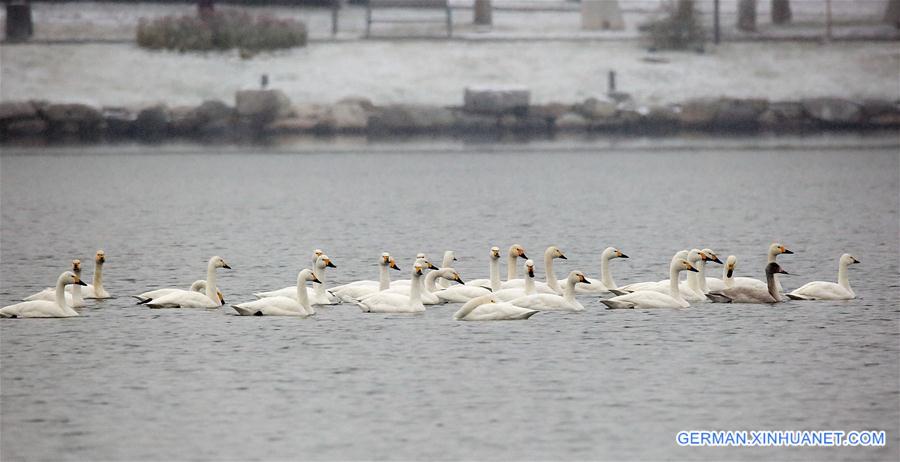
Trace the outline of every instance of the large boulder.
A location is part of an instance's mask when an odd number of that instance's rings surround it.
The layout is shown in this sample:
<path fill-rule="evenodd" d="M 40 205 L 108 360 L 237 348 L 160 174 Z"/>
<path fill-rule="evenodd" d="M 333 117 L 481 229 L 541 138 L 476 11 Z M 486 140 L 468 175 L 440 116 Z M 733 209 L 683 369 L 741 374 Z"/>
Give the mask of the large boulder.
<path fill-rule="evenodd" d="M 235 109 L 218 100 L 207 100 L 194 109 L 194 113 L 198 124 L 197 129 L 200 134 L 220 133 L 229 130 L 234 124 Z"/>
<path fill-rule="evenodd" d="M 143 138 L 155 138 L 161 136 L 168 130 L 171 119 L 171 115 L 167 106 L 159 104 L 140 110 L 133 125 L 134 134 Z"/>
<path fill-rule="evenodd" d="M 44 134 L 48 130 L 48 126 L 47 122 L 40 118 L 36 118 L 22 119 L 18 119 L 9 121 L 4 125 L 2 130 L 0 130 L 0 134 L 11 137 L 31 137 Z"/>
<path fill-rule="evenodd" d="M 368 126 L 369 110 L 362 104 L 358 102 L 348 101 L 343 101 L 331 106 L 327 116 L 327 122 L 330 128 L 339 132 L 358 132 L 365 131 Z"/>
<path fill-rule="evenodd" d="M 38 118 L 38 114 L 37 110 L 33 103 L 28 101 L 20 101 L 16 102 L 0 102 L 0 124 L 8 121 Z"/>
<path fill-rule="evenodd" d="M 54 134 L 73 135 L 81 135 L 94 134 L 102 129 L 104 120 L 99 110 L 90 106 L 82 104 L 51 104 L 42 108 L 40 112 L 43 118 L 48 124 L 50 129 Z"/>
<path fill-rule="evenodd" d="M 498 126 L 498 118 L 496 115 L 473 113 L 462 110 L 457 110 L 452 112 L 454 119 L 452 129 L 460 134 L 486 133 L 495 130 Z"/>
<path fill-rule="evenodd" d="M 188 106 L 176 106 L 171 109 L 169 113 L 170 115 L 169 128 L 173 133 L 181 135 L 189 135 L 196 132 L 200 125 L 200 122 L 194 107 Z"/>
<path fill-rule="evenodd" d="M 835 98 L 817 98 L 802 101 L 804 109 L 811 117 L 820 122 L 831 125 L 855 125 L 859 124 L 863 121 L 864 117 L 861 105 L 851 101 Z"/>
<path fill-rule="evenodd" d="M 757 125 L 759 117 L 767 108 L 769 104 L 767 100 L 763 99 L 730 99 L 724 98 L 719 100 L 718 106 L 714 121 L 715 125 L 736 128 L 753 127 Z"/>
<path fill-rule="evenodd" d="M 796 127 L 801 125 L 805 125 L 809 121 L 801 103 L 797 102 L 773 102 L 759 115 L 758 120 L 759 125 L 768 128 L 773 128 Z"/>
<path fill-rule="evenodd" d="M 242 121 L 250 123 L 254 125 L 263 125 L 279 118 L 287 117 L 291 115 L 291 101 L 282 90 L 272 89 L 270 90 L 241 90 L 236 93 L 236 111 L 237 115 Z"/>
<path fill-rule="evenodd" d="M 0 133 L 9 136 L 34 136 L 44 133 L 48 128 L 47 122 L 41 118 L 35 105 L 30 102 L 2 102 L 0 105 Z"/>
<path fill-rule="evenodd" d="M 699 126 L 710 125 L 715 119 L 718 112 L 719 104 L 718 99 L 708 98 L 690 99 L 680 106 L 679 118 L 682 124 L 689 126 Z"/>
<path fill-rule="evenodd" d="M 590 122 L 585 117 L 578 113 L 574 112 L 568 112 L 555 119 L 554 124 L 556 129 L 564 131 L 574 131 L 585 130 L 589 128 Z"/>
<path fill-rule="evenodd" d="M 610 100 L 591 97 L 586 100 L 577 107 L 577 111 L 587 118 L 592 120 L 599 121 L 610 119 L 615 117 L 619 111 L 617 102 Z"/>
<path fill-rule="evenodd" d="M 265 127 L 265 131 L 277 133 L 295 133 L 315 131 L 329 131 L 329 108 L 323 105 L 311 103 L 300 103 L 292 107 L 290 111 L 290 116 L 286 117 L 281 117 L 268 123 Z"/>
<path fill-rule="evenodd" d="M 530 102 L 530 90 L 524 87 L 516 86 L 497 87 L 485 86 L 474 86 L 465 88 L 464 97 L 464 109 L 470 112 L 492 114 L 501 114 L 513 112 L 526 112 Z"/>
<path fill-rule="evenodd" d="M 103 107 L 101 113 L 104 119 L 107 130 L 107 134 L 121 136 L 131 135 L 135 128 L 135 123 L 137 119 L 137 113 L 125 107 Z"/>
<path fill-rule="evenodd" d="M 368 117 L 368 126 L 371 132 L 436 132 L 448 130 L 454 127 L 455 119 L 453 112 L 446 108 L 430 106 L 402 104 L 398 105 L 391 105 L 378 108 Z"/>

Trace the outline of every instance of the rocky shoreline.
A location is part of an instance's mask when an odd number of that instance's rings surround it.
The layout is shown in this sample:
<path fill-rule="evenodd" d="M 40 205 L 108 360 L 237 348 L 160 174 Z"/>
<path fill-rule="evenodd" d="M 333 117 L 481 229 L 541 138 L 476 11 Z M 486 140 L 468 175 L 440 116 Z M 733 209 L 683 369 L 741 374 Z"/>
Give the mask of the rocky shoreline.
<path fill-rule="evenodd" d="M 318 135 L 349 134 L 383 137 L 423 134 L 448 136 L 517 133 L 541 136 L 557 133 L 615 133 L 740 132 L 762 130 L 776 133 L 811 132 L 839 129 L 870 130 L 900 128 L 900 101 L 874 100 L 854 101 L 836 98 L 821 98 L 774 102 L 762 99 L 709 98 L 662 106 L 644 106 L 621 94 L 613 94 L 603 98 L 591 98 L 575 104 L 530 104 L 527 89 L 466 89 L 464 105 L 451 107 L 401 104 L 377 106 L 365 98 L 347 98 L 332 104 L 292 103 L 280 89 L 237 91 L 234 107 L 220 101 L 207 101 L 197 106 L 175 106 L 158 105 L 137 109 L 118 107 L 94 107 L 83 104 L 57 104 L 39 101 L 0 102 L 0 144 L 27 141 L 66 142 L 100 142 L 122 140 L 160 141 L 170 139 L 231 140 L 264 139 L 281 135 L 308 134 Z"/>

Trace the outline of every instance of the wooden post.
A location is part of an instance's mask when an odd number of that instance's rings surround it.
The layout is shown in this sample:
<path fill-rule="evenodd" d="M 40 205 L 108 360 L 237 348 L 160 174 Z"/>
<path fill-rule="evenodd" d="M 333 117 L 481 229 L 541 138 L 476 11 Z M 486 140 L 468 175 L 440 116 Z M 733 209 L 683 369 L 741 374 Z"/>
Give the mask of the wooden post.
<path fill-rule="evenodd" d="M 474 5 L 474 24 L 479 25 L 492 25 L 492 7 L 491 0 L 475 0 Z"/>
<path fill-rule="evenodd" d="M 792 18 L 792 13 L 790 5 L 790 0 L 772 0 L 771 5 L 771 17 L 773 24 L 778 24 L 778 25 L 790 23 Z"/>
<path fill-rule="evenodd" d="M 749 32 L 753 32 L 757 30 L 756 25 L 757 7 L 756 0 L 738 0 L 738 29 Z"/>
<path fill-rule="evenodd" d="M 893 25 L 898 28 L 900 28 L 900 0 L 889 0 L 885 11 L 884 18 L 884 22 Z"/>
<path fill-rule="evenodd" d="M 830 42 L 832 38 L 832 7 L 831 0 L 826 0 L 826 41 Z"/>
<path fill-rule="evenodd" d="M 714 42 L 717 46 L 720 42 L 720 0 L 714 0 Z"/>
<path fill-rule="evenodd" d="M 332 36 L 336 36 L 338 32 L 338 16 L 340 5 L 340 0 L 332 0 L 332 9 L 331 13 L 332 27 Z"/>
<path fill-rule="evenodd" d="M 25 2 L 17 1 L 6 4 L 6 40 L 10 42 L 23 42 L 28 40 L 33 34 L 33 25 L 31 11 L 31 5 Z"/>

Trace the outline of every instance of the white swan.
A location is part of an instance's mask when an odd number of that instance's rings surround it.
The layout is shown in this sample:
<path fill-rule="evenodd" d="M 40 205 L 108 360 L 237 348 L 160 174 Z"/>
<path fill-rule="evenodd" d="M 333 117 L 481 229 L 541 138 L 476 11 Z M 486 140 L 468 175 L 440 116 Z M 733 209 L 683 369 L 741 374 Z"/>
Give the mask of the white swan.
<path fill-rule="evenodd" d="M 215 256 L 209 259 L 207 267 L 206 292 L 203 294 L 187 290 L 176 290 L 167 294 L 152 300 L 145 304 L 151 308 L 215 308 L 221 306 L 221 302 L 219 298 L 216 283 L 216 268 L 232 269 L 220 256 Z"/>
<path fill-rule="evenodd" d="M 841 300 L 854 299 L 856 296 L 849 283 L 848 272 L 848 266 L 861 263 L 855 257 L 850 254 L 845 253 L 839 258 L 838 283 L 819 281 L 810 282 L 791 292 L 785 295 L 790 298 L 796 300 Z"/>
<path fill-rule="evenodd" d="M 360 281 L 356 281 L 330 289 L 329 291 L 343 301 L 349 303 L 354 302 L 365 296 L 390 288 L 391 284 L 390 277 L 388 269 L 400 270 L 392 256 L 388 253 L 384 252 L 379 260 L 379 281 L 370 281 L 366 280 Z"/>
<path fill-rule="evenodd" d="M 499 247 L 494 247 L 490 248 L 489 259 L 489 289 L 479 284 L 474 284 L 470 281 L 463 285 L 457 285 L 435 292 L 435 295 L 443 301 L 451 303 L 464 303 L 478 297 L 490 294 L 493 291 L 499 291 L 501 282 L 499 265 L 500 251 Z M 484 281 L 482 279 L 474 281 Z"/>
<path fill-rule="evenodd" d="M 420 258 L 414 265 L 410 286 L 410 295 L 405 295 L 396 293 L 380 292 L 367 297 L 357 303 L 363 312 L 370 313 L 423 313 L 425 309 L 420 296 L 420 279 L 423 273 L 424 263 Z"/>
<path fill-rule="evenodd" d="M 137 295 L 133 295 L 131 296 L 139 300 L 138 305 L 147 303 L 155 299 L 174 292 L 179 291 L 183 289 L 171 288 L 165 288 L 145 292 Z M 198 280 L 193 282 L 189 289 L 191 291 L 201 293 L 206 293 L 206 280 Z M 220 301 L 220 305 L 224 305 L 225 301 L 221 291 L 216 290 L 217 297 Z"/>
<path fill-rule="evenodd" d="M 691 305 L 683 298 L 678 283 L 679 273 L 683 271 L 697 272 L 697 270 L 686 260 L 680 257 L 681 251 L 671 261 L 669 267 L 669 293 L 663 293 L 652 290 L 640 290 L 600 301 L 610 309 L 637 309 L 660 308 L 686 308 Z"/>
<path fill-rule="evenodd" d="M 86 306 L 83 298 L 82 285 L 72 284 L 74 290 L 67 290 L 64 295 L 66 305 L 73 308 L 78 308 Z M 36 301 L 40 300 L 47 301 L 56 301 L 56 288 L 48 287 L 41 291 L 24 298 L 24 301 Z M 72 272 L 81 280 L 82 269 L 80 260 L 76 259 L 72 261 Z"/>
<path fill-rule="evenodd" d="M 306 317 L 316 314 L 314 309 L 310 304 L 305 281 L 319 282 L 312 269 L 303 269 L 298 274 L 294 298 L 281 296 L 269 297 L 239 304 L 231 305 L 240 316 L 293 316 Z"/>
<path fill-rule="evenodd" d="M 500 302 L 507 302 L 523 296 L 536 294 L 537 293 L 534 280 L 534 262 L 528 258 L 525 263 L 524 268 L 525 270 L 524 287 L 520 288 L 512 288 L 502 289 L 494 293 L 494 300 Z"/>
<path fill-rule="evenodd" d="M 95 264 L 95 268 L 93 276 L 92 284 L 89 284 L 81 290 L 84 298 L 93 299 L 105 299 L 112 298 L 103 286 L 102 273 L 102 269 L 105 262 L 105 252 L 102 250 L 97 250 L 94 258 Z M 77 286 L 74 285 L 68 288 L 69 292 L 74 291 Z"/>
<path fill-rule="evenodd" d="M 456 259 L 455 254 L 452 250 L 448 250 L 444 252 L 441 268 L 451 268 L 454 266 L 453 262 L 458 260 Z M 452 281 L 446 279 L 441 277 L 436 282 L 437 286 L 443 289 L 450 287 Z"/>
<path fill-rule="evenodd" d="M 615 258 L 630 258 L 615 247 L 608 247 L 601 253 L 601 279 L 587 278 L 590 284 L 580 283 L 576 284 L 576 294 L 595 294 L 608 292 L 611 289 L 618 288 L 612 278 L 609 266 L 611 260 Z M 557 281 L 561 285 L 565 285 L 565 279 Z"/>
<path fill-rule="evenodd" d="M 714 251 L 708 248 L 704 248 L 701 252 L 707 257 L 700 260 L 697 267 L 698 271 L 696 274 L 688 274 L 694 277 L 695 285 L 699 293 L 704 295 L 710 291 L 708 287 L 708 280 L 713 279 L 706 277 L 705 268 L 706 270 L 706 262 L 711 261 L 719 264 L 723 264 Z"/>
<path fill-rule="evenodd" d="M 517 270 L 517 259 L 520 258 L 527 260 L 524 247 L 518 244 L 513 244 L 509 249 L 507 253 L 507 281 L 501 282 L 499 288 L 514 287 L 520 286 L 524 281 L 518 279 Z M 487 288 L 492 288 L 492 283 L 491 279 L 476 279 L 468 282 L 467 285 L 484 287 Z M 495 247 L 491 249 L 497 248 L 497 258 L 499 258 L 499 248 Z M 499 275 L 499 265 L 498 267 L 498 277 Z M 507 284 L 513 284 L 511 286 Z"/>
<path fill-rule="evenodd" d="M 312 288 L 307 288 L 309 301 L 313 305 L 327 305 L 340 303 L 340 299 L 334 295 L 328 293 L 323 286 L 326 279 L 325 272 L 326 268 L 337 268 L 327 255 L 322 254 L 317 256 L 313 267 L 313 271 L 317 278 L 322 283 L 316 284 L 314 283 Z M 283 288 L 271 291 L 254 293 L 253 295 L 259 298 L 276 297 L 283 297 L 296 298 L 296 286 L 289 286 Z"/>
<path fill-rule="evenodd" d="M 447 268 L 443 268 L 429 272 L 425 277 L 420 279 L 420 294 L 423 305 L 433 305 L 447 303 L 437 296 L 436 292 L 443 290 L 438 288 L 435 281 L 439 278 L 457 282 L 461 285 L 464 284 L 460 276 L 451 266 Z M 411 291 L 411 285 L 391 287 L 383 292 L 397 293 L 409 296 Z M 359 299 L 363 301 L 366 297 Z"/>
<path fill-rule="evenodd" d="M 697 267 L 701 262 L 708 258 L 706 254 L 698 249 L 693 249 L 689 251 L 681 250 L 673 257 L 673 261 L 681 259 L 686 259 L 695 270 L 689 273 L 685 281 L 678 281 L 678 286 L 681 297 L 688 301 L 707 301 L 705 294 L 700 290 L 697 279 L 693 273 L 695 272 L 699 273 Z M 643 291 L 655 291 L 669 296 L 671 287 L 669 279 L 659 281 L 629 284 L 619 289 L 613 289 L 612 292 L 619 295 L 630 292 Z"/>
<path fill-rule="evenodd" d="M 734 286 L 734 270 L 736 266 L 736 256 L 732 255 L 729 255 L 726 260 L 725 264 L 723 266 L 723 274 L 722 279 L 713 278 L 709 277 L 705 278 L 709 291 L 717 291 Z"/>
<path fill-rule="evenodd" d="M 61 317 L 72 317 L 80 315 L 74 309 L 66 305 L 65 298 L 65 287 L 72 284 L 82 286 L 86 285 L 73 272 L 65 271 L 58 278 L 55 290 L 55 301 L 37 300 L 27 301 L 4 307 L 0 311 L 0 317 L 9 318 L 38 318 Z"/>
<path fill-rule="evenodd" d="M 754 278 L 744 277 L 736 277 L 734 282 L 735 286 L 742 286 L 755 287 L 758 289 L 766 290 L 767 286 L 766 282 Z M 783 245 L 779 243 L 774 243 L 769 246 L 767 257 L 767 263 L 776 262 L 777 255 L 786 254 L 793 254 L 794 252 L 790 251 Z M 775 285 L 779 293 L 783 293 L 783 289 L 777 275 L 775 275 Z"/>
<path fill-rule="evenodd" d="M 538 293 L 553 294 L 562 294 L 561 282 L 566 280 L 557 280 L 553 267 L 553 260 L 557 258 L 562 259 L 568 259 L 557 246 L 549 246 L 544 253 L 545 277 L 547 282 L 536 282 L 535 286 Z M 520 279 L 508 281 L 502 285 L 503 288 L 520 287 L 524 286 L 524 280 Z"/>
<path fill-rule="evenodd" d="M 423 264 L 423 269 L 434 270 L 440 269 L 434 265 L 426 258 L 426 254 L 421 252 L 416 255 L 416 261 L 421 260 Z M 391 282 L 391 287 L 408 287 L 410 283 L 410 280 L 398 280 Z"/>
<path fill-rule="evenodd" d="M 771 262 L 766 265 L 765 271 L 767 283 L 765 290 L 755 286 L 736 286 L 707 294 L 707 296 L 711 301 L 721 303 L 751 303 L 749 304 L 776 303 L 782 301 L 775 282 L 775 274 L 789 274 L 780 267 L 777 262 Z"/>
<path fill-rule="evenodd" d="M 578 283 L 585 283 L 590 284 L 582 272 L 578 271 L 572 271 L 566 280 L 566 284 L 562 296 L 554 294 L 541 293 L 520 297 L 511 301 L 512 304 L 519 307 L 544 311 L 548 310 L 559 311 L 584 311 L 583 305 L 575 299 L 575 285 Z"/>
<path fill-rule="evenodd" d="M 506 302 L 502 302 L 498 303 L 490 293 L 473 299 L 465 303 L 454 315 L 454 319 L 460 321 L 482 321 L 505 320 L 523 320 L 529 318 L 538 312 L 537 310 L 525 309 Z"/>

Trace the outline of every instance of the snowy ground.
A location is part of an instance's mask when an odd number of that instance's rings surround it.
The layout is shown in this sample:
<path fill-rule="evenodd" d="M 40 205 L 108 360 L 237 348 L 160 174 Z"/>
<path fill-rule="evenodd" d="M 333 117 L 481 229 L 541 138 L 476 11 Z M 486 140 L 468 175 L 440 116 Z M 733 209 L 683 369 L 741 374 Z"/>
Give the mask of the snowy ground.
<path fill-rule="evenodd" d="M 756 43 L 731 43 L 712 48 L 708 53 L 647 53 L 636 41 L 528 41 L 524 42 L 408 41 L 316 42 L 305 48 L 242 59 L 235 53 L 186 54 L 144 51 L 131 44 L 35 45 L 0 46 L 0 100 L 37 99 L 88 103 L 98 105 L 141 105 L 150 103 L 195 104 L 212 97 L 232 103 L 236 89 L 257 87 L 261 74 L 269 74 L 272 87 L 283 89 L 294 102 L 334 102 L 346 96 L 365 96 L 377 103 L 461 104 L 464 87 L 477 84 L 517 84 L 531 88 L 533 102 L 573 102 L 606 92 L 607 71 L 617 71 L 619 89 L 633 94 L 642 103 L 678 102 L 691 97 L 719 96 L 756 97 L 785 101 L 818 96 L 900 99 L 900 50 L 895 43 L 842 42 L 823 45 L 808 42 Z M 669 60 L 663 63 L 647 62 L 647 56 Z"/>

